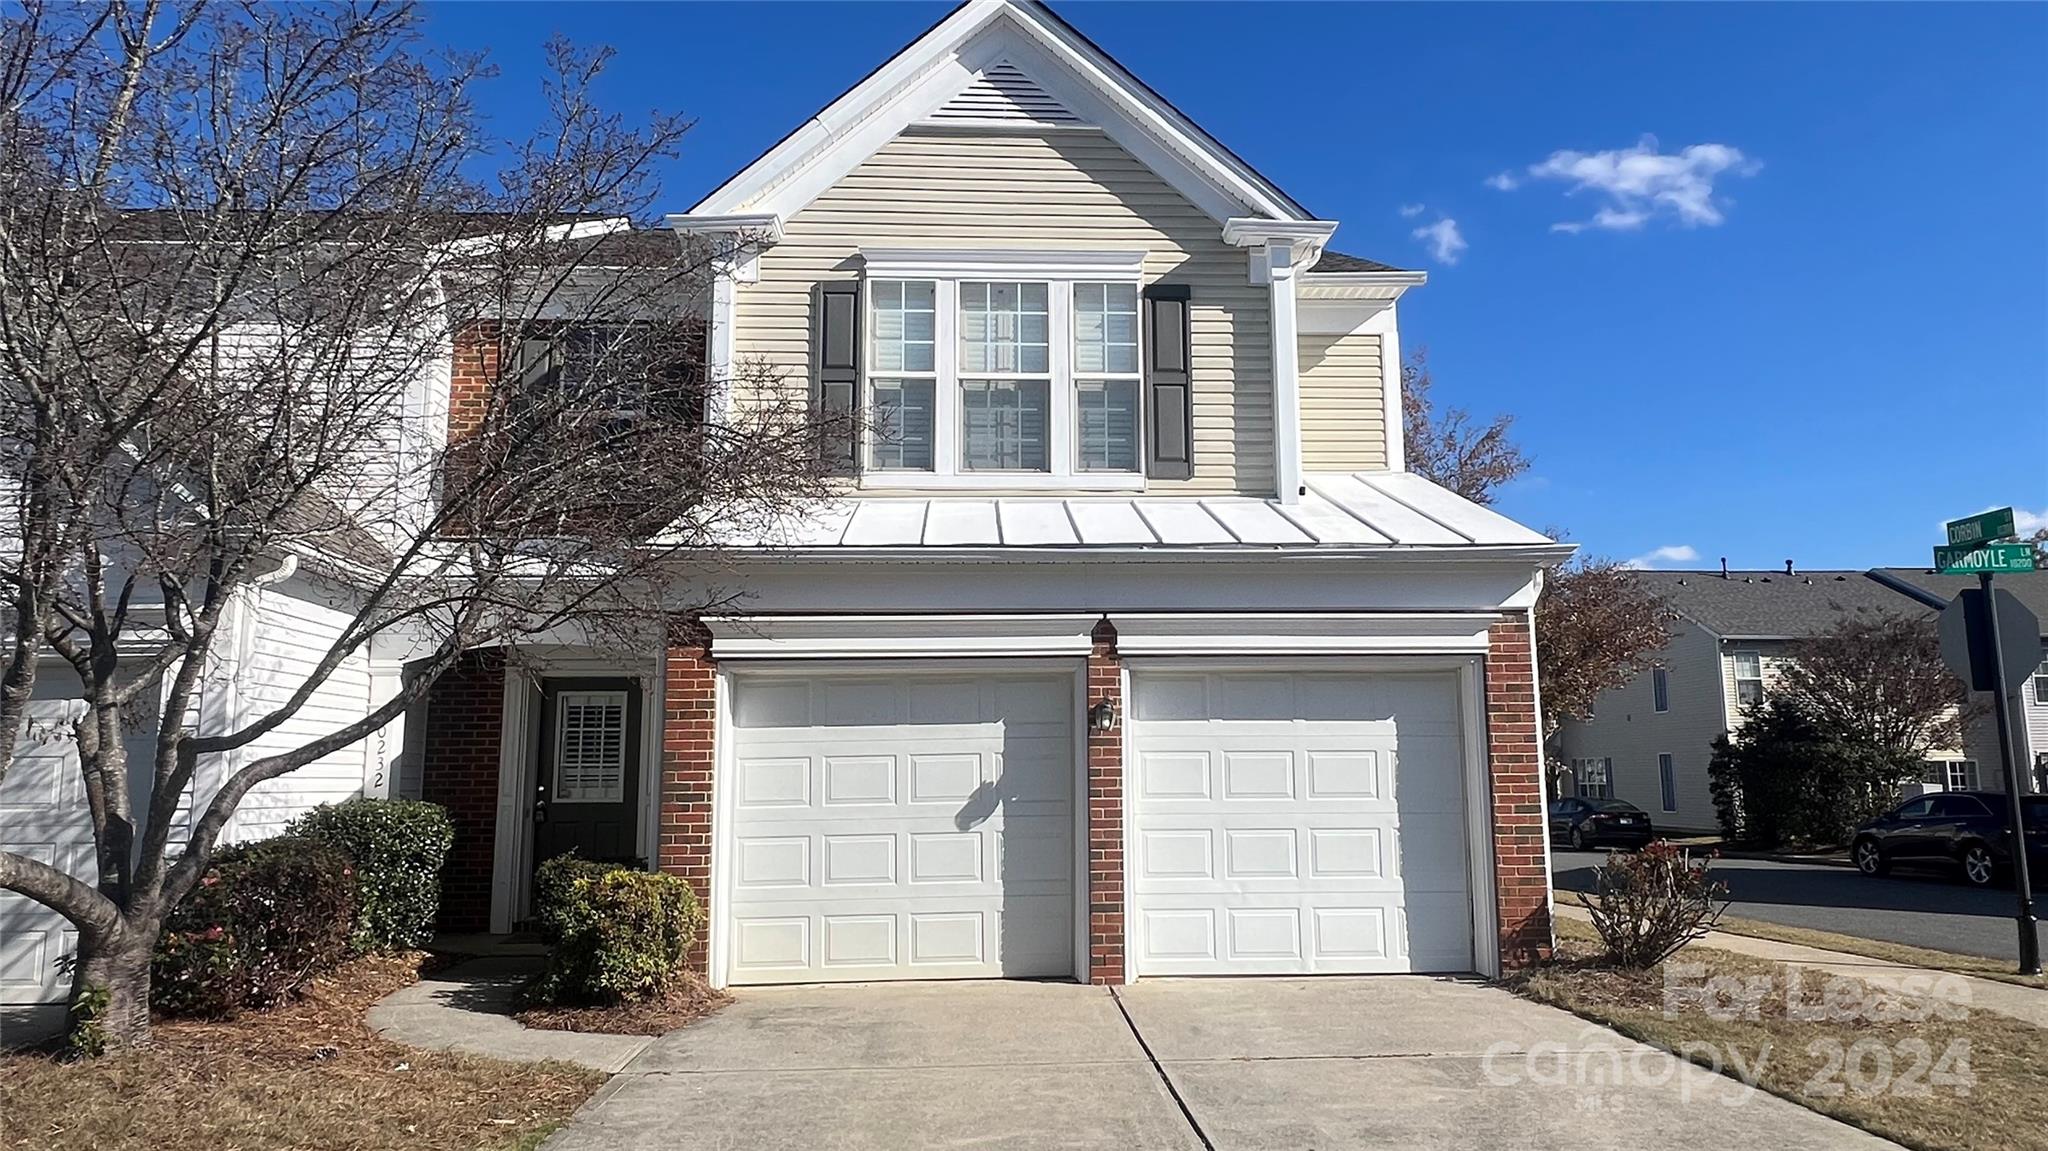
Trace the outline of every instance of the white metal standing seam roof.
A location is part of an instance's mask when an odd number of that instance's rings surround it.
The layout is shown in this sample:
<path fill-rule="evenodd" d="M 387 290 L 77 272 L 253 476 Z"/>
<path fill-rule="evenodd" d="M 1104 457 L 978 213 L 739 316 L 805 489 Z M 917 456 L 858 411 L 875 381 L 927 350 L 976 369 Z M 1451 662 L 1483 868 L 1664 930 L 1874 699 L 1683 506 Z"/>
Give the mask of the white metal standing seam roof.
<path fill-rule="evenodd" d="M 1409 547 L 1440 548 L 1557 546 L 1555 541 L 1410 472 L 1308 474 L 1305 494 L 1294 505 L 1252 496 L 1180 497 L 1134 495 L 1065 497 L 946 495 L 922 496 L 869 495 L 834 501 L 780 530 L 724 543 L 737 549 L 800 549 L 1213 548 L 1221 550 Z"/>

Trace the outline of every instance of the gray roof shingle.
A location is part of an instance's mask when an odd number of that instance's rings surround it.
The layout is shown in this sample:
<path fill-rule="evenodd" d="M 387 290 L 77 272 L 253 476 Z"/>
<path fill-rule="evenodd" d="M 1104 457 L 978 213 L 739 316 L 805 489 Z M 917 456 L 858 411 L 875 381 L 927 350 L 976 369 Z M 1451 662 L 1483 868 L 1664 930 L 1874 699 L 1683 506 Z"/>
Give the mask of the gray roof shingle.
<path fill-rule="evenodd" d="M 1807 637 L 1825 632 L 1846 617 L 1887 613 L 1908 616 L 1931 614 L 1933 608 L 1859 571 L 1811 571 L 1788 575 L 1781 571 L 1731 571 L 1724 577 L 1719 571 L 1643 571 L 1640 577 L 1675 609 L 1720 637 Z"/>
<path fill-rule="evenodd" d="M 1940 575 L 1929 569 L 1899 568 L 1873 569 L 1873 576 L 1912 586 L 1920 590 L 1924 598 L 1948 602 L 1963 588 L 1978 586 L 1977 576 L 1968 575 Z M 2048 570 L 1996 576 L 1996 587 L 2009 591 L 2024 605 L 2043 621 L 2043 628 L 2048 630 Z"/>
<path fill-rule="evenodd" d="M 1404 270 L 1387 264 L 1357 256 L 1325 249 L 1315 264 L 1307 270 L 1311 273 L 1339 273 L 1400 271 Z"/>

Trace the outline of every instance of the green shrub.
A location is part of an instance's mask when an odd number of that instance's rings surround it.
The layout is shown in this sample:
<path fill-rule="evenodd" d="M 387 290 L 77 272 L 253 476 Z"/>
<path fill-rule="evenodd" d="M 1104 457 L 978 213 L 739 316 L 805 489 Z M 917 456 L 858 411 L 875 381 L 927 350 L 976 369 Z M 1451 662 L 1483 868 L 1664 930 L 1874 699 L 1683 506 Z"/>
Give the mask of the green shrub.
<path fill-rule="evenodd" d="M 1611 852 L 1595 873 L 1595 892 L 1587 906 L 1594 926 L 1602 940 L 1605 960 L 1629 968 L 1649 968 L 1713 928 L 1727 907 L 1725 886 L 1709 877 L 1710 857 L 1693 857 L 1671 842 L 1659 840 L 1634 853 Z"/>
<path fill-rule="evenodd" d="M 242 1009 L 267 1007 L 303 987 L 313 977 L 331 969 L 347 957 L 356 905 L 354 867 L 347 855 L 332 846 L 306 839 L 283 837 L 220 850 L 197 887 L 168 919 L 152 960 L 152 1007 L 170 1014 L 225 1016 Z"/>
<path fill-rule="evenodd" d="M 354 862 L 357 874 L 358 904 L 351 944 L 357 952 L 394 951 L 424 946 L 431 941 L 440 901 L 442 868 L 455 836 L 447 811 L 438 805 L 411 800 L 359 798 L 314 809 L 293 822 L 286 834 L 317 840 L 344 851 Z"/>
<path fill-rule="evenodd" d="M 611 1004 L 659 995 L 670 989 L 683 970 L 687 954 L 704 924 L 704 913 L 692 889 L 679 877 L 564 856 L 546 861 L 537 871 L 534 890 L 536 918 L 552 946 L 547 968 L 529 992 L 535 1002 Z"/>
<path fill-rule="evenodd" d="M 1721 829 L 1732 842 L 1771 848 L 1787 843 L 1836 844 L 1845 842 L 1856 825 L 1891 806 L 1902 784 L 1916 777 L 1921 768 L 1919 757 L 1877 743 L 1856 733 L 1833 730 L 1792 697 L 1782 694 L 1746 711 L 1739 736 L 1716 739 L 1709 767 L 1709 783 Z"/>

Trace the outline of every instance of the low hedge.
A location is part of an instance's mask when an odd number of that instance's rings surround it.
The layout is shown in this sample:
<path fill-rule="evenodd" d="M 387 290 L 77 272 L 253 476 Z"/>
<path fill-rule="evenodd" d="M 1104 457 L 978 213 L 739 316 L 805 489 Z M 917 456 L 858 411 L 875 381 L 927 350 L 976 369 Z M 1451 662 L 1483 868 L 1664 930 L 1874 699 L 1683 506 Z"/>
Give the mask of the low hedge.
<path fill-rule="evenodd" d="M 423 947 L 431 941 L 440 904 L 442 870 L 455 834 L 446 810 L 438 805 L 411 800 L 359 798 L 316 808 L 292 822 L 286 834 L 319 841 L 343 851 L 355 862 L 359 898 L 351 942 L 356 952 L 387 952 Z"/>
<path fill-rule="evenodd" d="M 704 925 L 704 913 L 693 891 L 682 878 L 563 855 L 543 863 L 536 873 L 534 895 L 536 918 L 552 947 L 546 969 L 528 992 L 536 1003 L 612 1004 L 658 996 L 672 988 L 683 971 L 687 955 Z"/>
<path fill-rule="evenodd" d="M 151 1006 L 178 1015 L 227 1016 L 245 1008 L 261 1008 L 279 1001 L 347 958 L 356 908 L 356 872 L 348 855 L 330 845 L 302 838 L 282 837 L 219 850 L 199 884 L 168 920 L 153 957 Z"/>

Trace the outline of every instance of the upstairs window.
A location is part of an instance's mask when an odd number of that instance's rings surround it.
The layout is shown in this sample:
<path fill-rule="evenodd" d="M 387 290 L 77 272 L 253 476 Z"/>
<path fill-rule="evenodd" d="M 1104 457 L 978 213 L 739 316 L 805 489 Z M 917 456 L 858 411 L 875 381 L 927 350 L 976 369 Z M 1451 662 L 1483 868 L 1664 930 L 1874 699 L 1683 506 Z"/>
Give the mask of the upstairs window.
<path fill-rule="evenodd" d="M 2033 676 L 2033 688 L 2034 698 L 2037 703 L 2048 704 L 2048 660 L 2044 660 Z"/>
<path fill-rule="evenodd" d="M 1139 253 L 1115 266 L 1129 278 L 1062 277 L 1078 269 L 1054 269 L 1059 253 L 1020 253 L 990 269 L 1016 263 L 1016 276 L 950 275 L 874 276 L 865 281 L 864 485 L 879 487 L 1063 487 L 1126 489 L 1142 487 Z M 944 265 L 949 253 L 894 253 Z M 1034 261 L 1047 271 L 1030 276 Z"/>
<path fill-rule="evenodd" d="M 1653 709 L 1657 713 L 1669 712 L 1668 674 L 1666 669 L 1661 667 L 1652 668 Z"/>
<path fill-rule="evenodd" d="M 1738 651 L 1733 654 L 1733 674 L 1737 706 L 1746 707 L 1761 704 L 1765 697 L 1765 693 L 1760 654 L 1754 651 Z"/>

